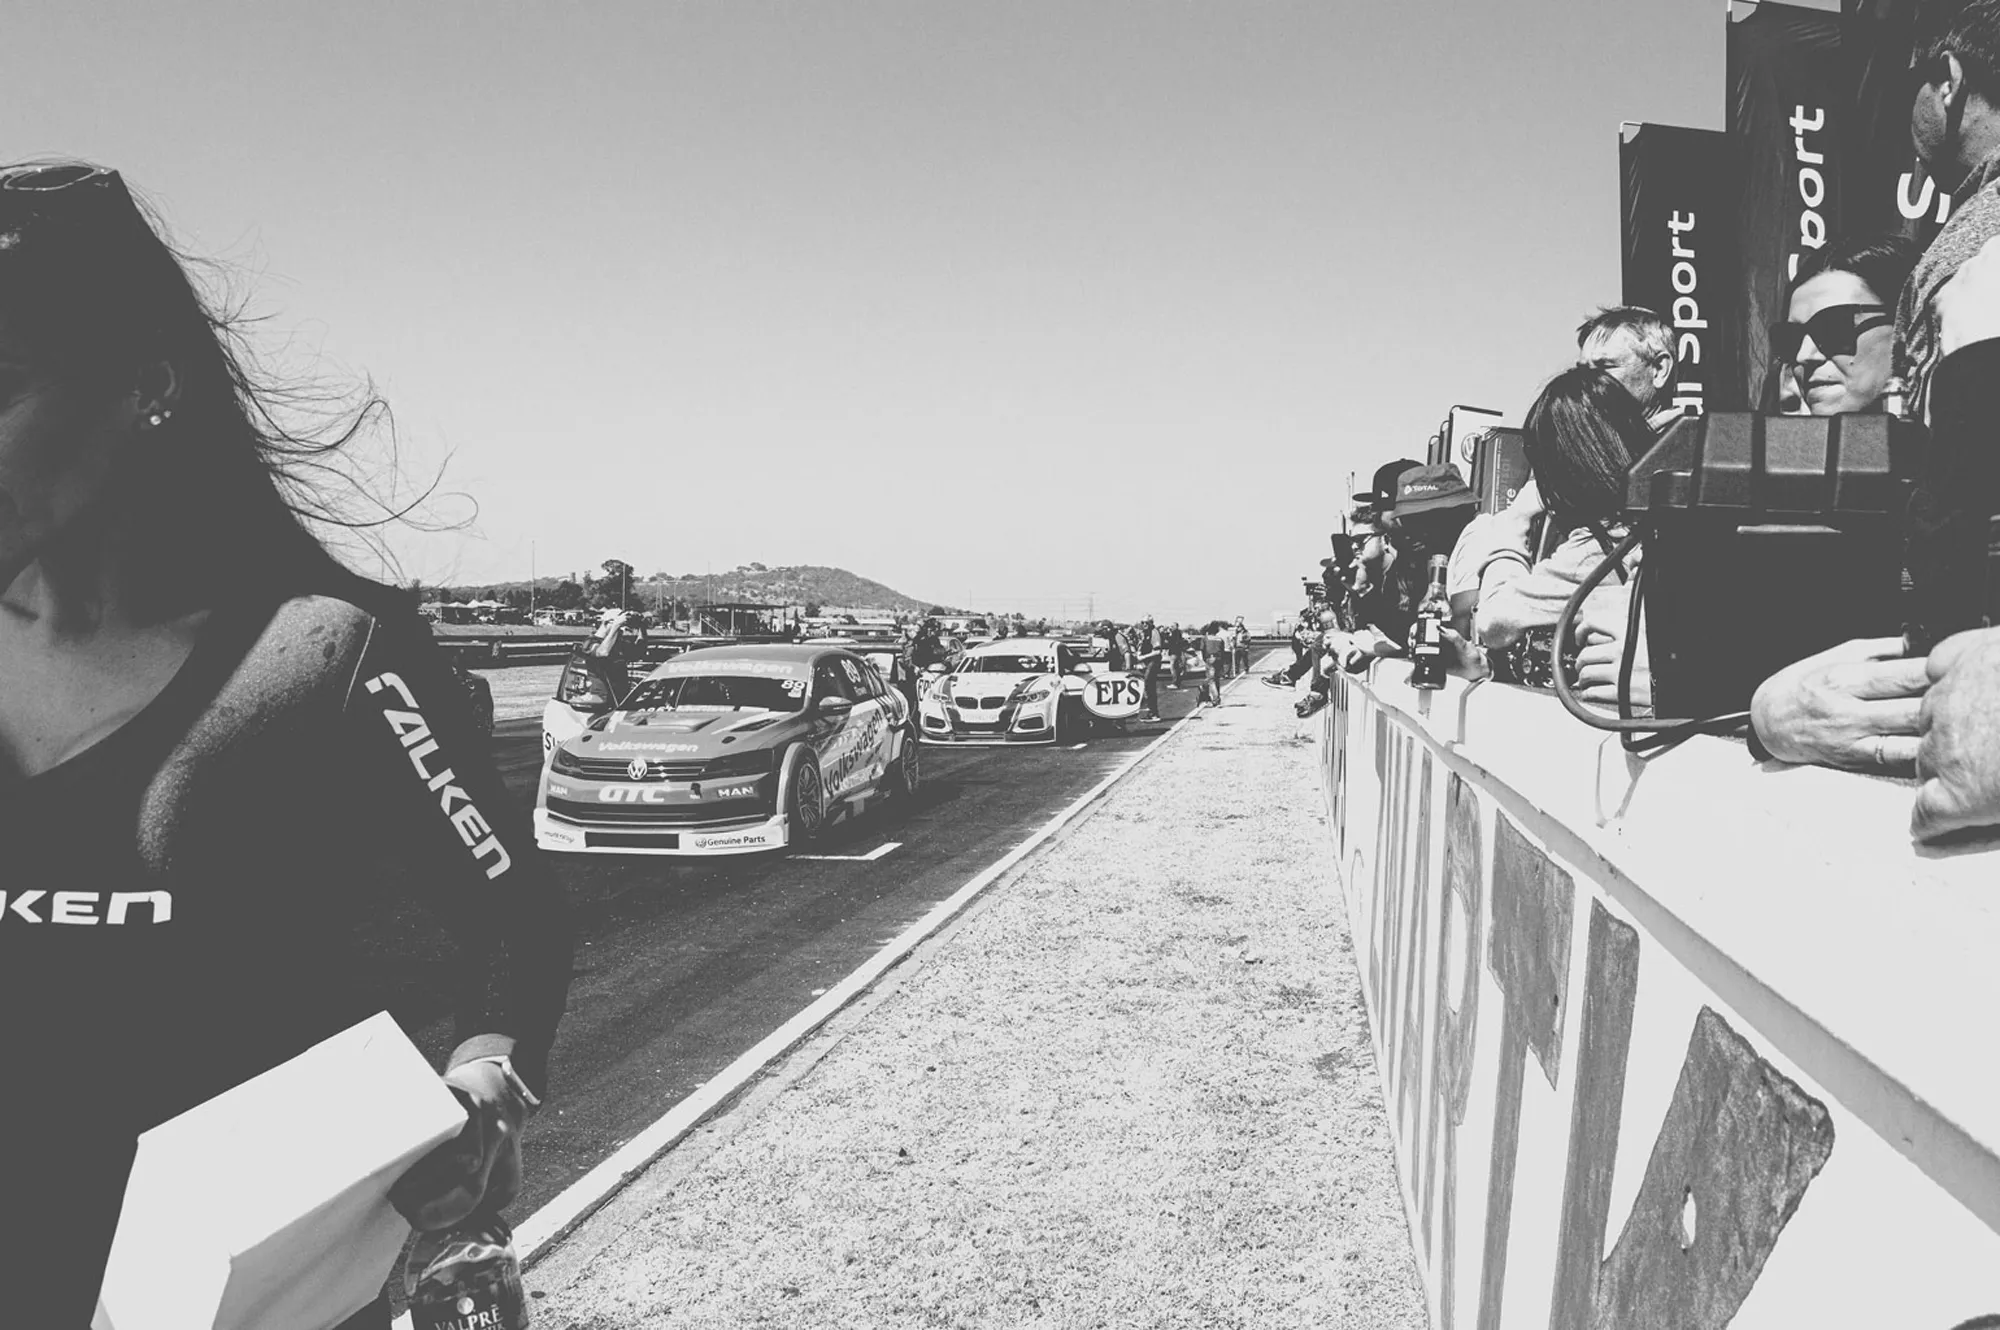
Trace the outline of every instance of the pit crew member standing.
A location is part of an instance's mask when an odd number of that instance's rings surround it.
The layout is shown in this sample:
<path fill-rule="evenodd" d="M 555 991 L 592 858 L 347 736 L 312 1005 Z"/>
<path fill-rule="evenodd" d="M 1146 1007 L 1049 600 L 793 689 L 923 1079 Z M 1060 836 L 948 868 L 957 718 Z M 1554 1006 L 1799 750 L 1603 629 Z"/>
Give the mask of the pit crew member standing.
<path fill-rule="evenodd" d="M 12 1014 L 0 1035 L 9 1091 L 0 1101 L 0 1265 L 10 1324 L 73 1330 L 89 1325 L 139 1134 L 366 1018 L 383 1004 L 362 985 L 350 935 L 369 887 L 392 871 L 419 883 L 457 937 L 458 1044 L 444 1077 L 470 1111 L 467 1129 L 397 1183 L 393 1199 L 420 1228 L 506 1205 L 519 1188 L 519 1125 L 543 1091 L 549 1047 L 565 998 L 570 954 L 565 912 L 475 739 L 463 695 L 407 598 L 343 570 L 301 523 L 278 485 L 287 459 L 321 461 L 329 445 L 284 433 L 175 258 L 113 172 L 82 166 L 0 169 L 0 865 L 0 1007 Z M 365 1090 L 326 1086 L 327 1102 L 366 1114 Z M 380 1302 L 347 1324 L 387 1327 Z"/>
<path fill-rule="evenodd" d="M 1166 645 L 1165 638 L 1149 614 L 1135 626 L 1135 641 L 1134 654 L 1136 671 L 1141 674 L 1143 685 L 1142 721 L 1156 721 L 1160 719 L 1158 704 L 1158 676 Z"/>

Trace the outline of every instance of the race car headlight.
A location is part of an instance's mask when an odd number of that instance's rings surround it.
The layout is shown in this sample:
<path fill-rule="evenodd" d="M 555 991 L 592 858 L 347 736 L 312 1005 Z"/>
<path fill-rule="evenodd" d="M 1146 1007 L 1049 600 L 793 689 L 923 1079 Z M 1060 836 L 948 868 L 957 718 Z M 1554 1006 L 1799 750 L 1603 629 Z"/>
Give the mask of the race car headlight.
<path fill-rule="evenodd" d="M 565 748 L 559 746 L 555 751 L 551 763 L 551 770 L 556 773 L 576 775 L 584 773 L 579 761 Z"/>
<path fill-rule="evenodd" d="M 772 770 L 774 751 L 768 748 L 741 752 L 714 759 L 704 764 L 701 773 L 704 780 L 763 773 Z"/>
<path fill-rule="evenodd" d="M 1021 701 L 1028 703 L 1038 703 L 1046 700 L 1054 690 L 1054 685 L 1044 683 L 1036 686 L 1025 694 Z"/>

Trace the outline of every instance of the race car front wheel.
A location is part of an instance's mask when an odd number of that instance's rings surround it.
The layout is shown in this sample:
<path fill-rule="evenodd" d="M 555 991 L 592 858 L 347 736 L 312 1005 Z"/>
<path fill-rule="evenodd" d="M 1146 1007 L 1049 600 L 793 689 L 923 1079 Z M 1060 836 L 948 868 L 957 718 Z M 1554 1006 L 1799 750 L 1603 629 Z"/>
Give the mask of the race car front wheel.
<path fill-rule="evenodd" d="M 791 833 L 790 839 L 797 843 L 809 842 L 818 836 L 825 824 L 825 799 L 822 775 L 816 755 L 808 750 L 802 753 L 792 774 L 787 797 L 787 818 Z"/>
<path fill-rule="evenodd" d="M 891 779 L 892 791 L 897 797 L 906 798 L 915 794 L 919 788 L 921 780 L 919 735 L 913 729 L 903 736 L 899 758 Z"/>

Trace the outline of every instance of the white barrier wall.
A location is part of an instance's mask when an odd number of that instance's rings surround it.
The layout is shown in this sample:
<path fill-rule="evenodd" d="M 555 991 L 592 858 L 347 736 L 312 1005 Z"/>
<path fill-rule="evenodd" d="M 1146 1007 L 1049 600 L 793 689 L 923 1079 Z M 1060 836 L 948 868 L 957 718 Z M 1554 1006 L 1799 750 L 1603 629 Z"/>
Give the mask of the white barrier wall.
<path fill-rule="evenodd" d="M 1889 1327 L 1934 1330 L 2000 1321 L 2000 840 L 1943 853 L 1916 850 L 1906 835 L 1912 782 L 1755 762 L 1740 742 L 1702 737 L 1644 762 L 1565 714 L 1553 697 L 1488 682 L 1425 693 L 1407 688 L 1405 663 L 1378 662 L 1371 680 L 1342 679 L 1322 717 L 1321 770 L 1415 1249 L 1436 1327 L 1637 1330 L 1721 1327 Z"/>

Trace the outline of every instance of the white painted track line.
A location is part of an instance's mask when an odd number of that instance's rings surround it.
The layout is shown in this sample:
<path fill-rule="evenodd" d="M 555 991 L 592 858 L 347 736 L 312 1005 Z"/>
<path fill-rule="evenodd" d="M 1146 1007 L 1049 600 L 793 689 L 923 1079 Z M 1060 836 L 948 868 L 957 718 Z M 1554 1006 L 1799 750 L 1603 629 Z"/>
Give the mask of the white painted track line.
<path fill-rule="evenodd" d="M 860 862 L 878 860 L 900 847 L 902 842 L 888 842 L 865 854 L 850 855 L 793 854 L 786 857 L 792 860 Z"/>
<path fill-rule="evenodd" d="M 515 1227 L 516 1246 L 524 1265 L 533 1262 L 770 1065 L 810 1035 L 967 906 L 977 896 L 1092 805 L 1157 748 L 1209 707 L 1201 704 L 1057 814 L 1022 843 L 988 866 L 854 971 Z"/>

